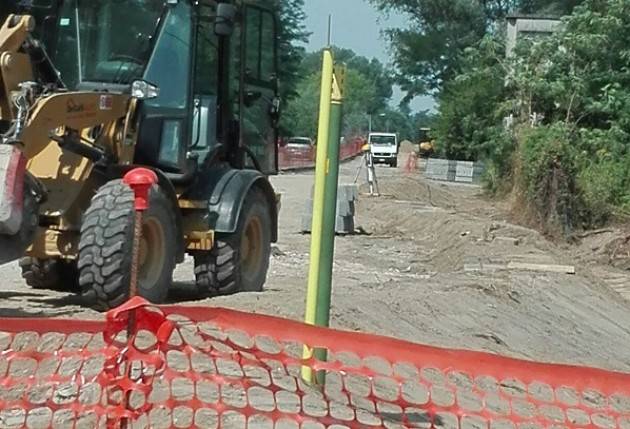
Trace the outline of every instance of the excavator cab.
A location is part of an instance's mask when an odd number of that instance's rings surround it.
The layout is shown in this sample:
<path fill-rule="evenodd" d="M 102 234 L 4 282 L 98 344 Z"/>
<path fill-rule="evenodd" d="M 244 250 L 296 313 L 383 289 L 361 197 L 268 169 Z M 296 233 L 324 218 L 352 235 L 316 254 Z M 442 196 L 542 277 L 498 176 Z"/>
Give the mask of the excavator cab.
<path fill-rule="evenodd" d="M 209 295 L 262 290 L 269 265 L 270 243 L 277 239 L 277 198 L 267 177 L 277 172 L 277 125 L 279 121 L 277 23 L 275 7 L 263 0 L 236 0 L 229 2 L 201 0 L 31 0 L 8 12 L 29 12 L 33 17 L 10 15 L 0 31 L 0 57 L 12 58 L 11 67 L 0 66 L 0 123 L 6 124 L 0 147 L 0 172 L 19 186 L 0 188 L 0 242 L 15 242 L 7 232 L 30 238 L 21 264 L 26 282 L 39 289 L 78 286 L 87 304 L 99 309 L 113 308 L 128 298 L 127 277 L 133 216 L 128 190 L 121 181 L 123 174 L 138 165 L 155 170 L 160 183 L 152 192 L 152 204 L 143 226 L 139 292 L 157 304 L 166 298 L 175 265 L 183 260 L 186 253 L 194 257 L 198 292 Z M 32 237 L 15 226 L 35 218 Z M 37 202 L 36 217 L 20 207 L 33 206 Z M 15 254 L 5 245 L 4 262 Z M 23 172 L 11 170 L 25 164 Z"/>

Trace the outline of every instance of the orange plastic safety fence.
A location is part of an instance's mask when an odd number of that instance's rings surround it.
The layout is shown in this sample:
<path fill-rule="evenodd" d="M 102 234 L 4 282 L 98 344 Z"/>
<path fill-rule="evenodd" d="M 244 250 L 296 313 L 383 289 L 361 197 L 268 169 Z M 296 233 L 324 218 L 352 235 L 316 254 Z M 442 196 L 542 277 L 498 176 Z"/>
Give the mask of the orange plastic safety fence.
<path fill-rule="evenodd" d="M 0 428 L 51 428 L 132 427 L 136 428 L 341 427 L 434 427 L 478 429 L 525 428 L 630 428 L 630 376 L 593 369 L 532 363 L 479 353 L 433 348 L 380 337 L 315 328 L 282 319 L 211 308 L 153 308 L 141 299 L 133 299 L 129 304 L 108 314 L 106 323 L 65 321 L 3 320 L 0 329 Z M 327 374 L 326 387 L 312 387 L 303 382 L 300 375 L 304 365 Z M 329 362 L 302 361 L 303 345 L 327 349 Z M 134 334 L 127 338 L 129 328 Z"/>
<path fill-rule="evenodd" d="M 315 167 L 316 152 L 314 147 L 306 147 L 302 149 L 291 148 L 284 146 L 279 148 L 278 157 L 279 169 L 283 171 L 302 169 L 307 169 Z M 344 161 L 355 157 L 361 154 L 362 150 L 363 142 L 360 138 L 353 138 L 345 141 L 340 147 L 340 160 Z"/>

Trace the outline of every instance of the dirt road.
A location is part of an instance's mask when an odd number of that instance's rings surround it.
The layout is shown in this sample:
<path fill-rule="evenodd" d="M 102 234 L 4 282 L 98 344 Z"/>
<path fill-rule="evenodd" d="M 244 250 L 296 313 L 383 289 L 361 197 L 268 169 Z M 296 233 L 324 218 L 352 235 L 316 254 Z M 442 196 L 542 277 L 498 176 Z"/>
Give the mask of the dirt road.
<path fill-rule="evenodd" d="M 362 197 L 359 203 L 357 222 L 370 234 L 337 239 L 332 324 L 339 328 L 387 335 L 413 341 L 441 346 L 491 351 L 511 356 L 554 362 L 591 365 L 615 370 L 630 371 L 630 304 L 609 285 L 622 289 L 630 280 L 628 273 L 591 256 L 596 253 L 593 240 L 578 248 L 554 245 L 535 232 L 509 223 L 503 207 L 484 199 L 479 188 L 426 182 L 417 175 L 410 177 L 395 169 L 379 169 L 384 196 L 380 198 Z M 312 173 L 285 174 L 274 179 L 277 190 L 284 193 L 280 241 L 275 249 L 267 290 L 260 294 L 248 294 L 195 302 L 190 300 L 192 269 L 190 261 L 178 268 L 172 302 L 188 305 L 222 306 L 299 319 L 303 316 L 308 260 L 309 238 L 298 233 L 304 204 L 313 182 Z M 0 267 L 0 316 L 52 316 L 94 318 L 102 316 L 77 306 L 78 300 L 72 295 L 30 290 L 23 285 L 16 265 Z M 577 275 L 539 273 L 506 268 L 510 262 L 545 264 L 577 265 Z M 342 166 L 342 183 L 350 183 L 358 165 L 357 161 Z"/>

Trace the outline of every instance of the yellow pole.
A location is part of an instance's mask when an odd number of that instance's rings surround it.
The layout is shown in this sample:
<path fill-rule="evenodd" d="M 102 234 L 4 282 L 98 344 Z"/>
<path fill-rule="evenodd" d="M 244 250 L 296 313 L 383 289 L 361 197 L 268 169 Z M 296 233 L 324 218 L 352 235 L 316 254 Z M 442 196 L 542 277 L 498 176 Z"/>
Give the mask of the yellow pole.
<path fill-rule="evenodd" d="M 314 197 L 313 204 L 313 219 L 311 235 L 310 267 L 308 285 L 305 323 L 315 326 L 318 296 L 321 250 L 322 246 L 323 214 L 325 199 L 325 185 L 328 166 L 328 148 L 333 78 L 333 57 L 331 49 L 327 48 L 323 53 L 323 59 L 318 132 Z M 303 367 L 302 377 L 309 383 L 313 383 L 313 370 L 308 367 Z M 310 359 L 313 353 L 312 349 L 305 347 L 304 354 L 304 359 Z"/>

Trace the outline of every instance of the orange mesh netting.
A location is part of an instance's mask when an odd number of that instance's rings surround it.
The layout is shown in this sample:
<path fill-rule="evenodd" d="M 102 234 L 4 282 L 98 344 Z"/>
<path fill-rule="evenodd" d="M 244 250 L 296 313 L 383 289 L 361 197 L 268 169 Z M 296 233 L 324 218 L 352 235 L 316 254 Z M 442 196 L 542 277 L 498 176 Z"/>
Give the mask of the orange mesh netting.
<path fill-rule="evenodd" d="M 315 167 L 316 153 L 316 149 L 307 147 L 300 150 L 294 150 L 285 146 L 278 149 L 278 159 L 279 169 L 283 171 L 302 169 L 306 169 Z M 360 137 L 346 139 L 340 147 L 339 157 L 341 161 L 345 161 L 354 158 L 362 153 L 362 148 L 365 143 Z"/>
<path fill-rule="evenodd" d="M 133 299 L 127 306 L 108 314 L 106 322 L 31 320 L 0 320 L 0 428 L 84 428 L 99 427 L 170 428 L 259 427 L 263 428 L 374 427 L 530 428 L 557 427 L 630 428 L 630 376 L 585 368 L 537 364 L 480 353 L 438 349 L 380 337 L 320 329 L 281 319 L 212 308 L 153 308 L 140 299 Z M 327 373 L 325 388 L 310 387 L 300 379 L 302 365 Z M 303 344 L 329 351 L 329 363 L 301 360 Z M 127 342 L 128 328 L 134 333 Z"/>

